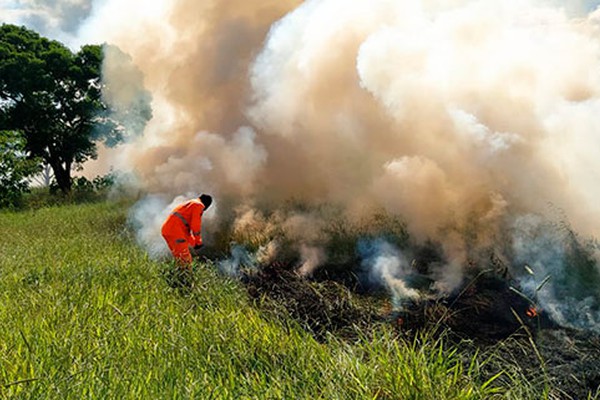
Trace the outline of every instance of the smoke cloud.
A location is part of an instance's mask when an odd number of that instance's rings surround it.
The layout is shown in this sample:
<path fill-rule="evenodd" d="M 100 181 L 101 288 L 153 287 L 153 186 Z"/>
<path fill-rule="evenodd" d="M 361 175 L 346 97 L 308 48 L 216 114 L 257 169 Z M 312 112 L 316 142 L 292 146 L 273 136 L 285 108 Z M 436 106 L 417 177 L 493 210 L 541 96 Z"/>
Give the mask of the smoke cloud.
<path fill-rule="evenodd" d="M 104 60 L 102 78 L 105 86 L 102 93 L 104 101 L 111 108 L 112 116 L 121 123 L 121 136 L 128 137 L 142 134 L 147 121 L 152 118 L 151 103 L 151 94 L 145 89 L 143 75 L 128 55 L 124 53 L 117 47 L 109 45 L 103 45 Z M 111 146 L 117 143 L 107 143 Z"/>
<path fill-rule="evenodd" d="M 517 275 L 525 263 L 536 267 L 536 279 L 563 276 L 571 267 L 570 242 L 545 237 L 542 222 L 564 217 L 583 238 L 600 234 L 600 168 L 596 151 L 600 146 L 600 11 L 595 11 L 596 2 L 523 0 L 474 1 L 306 0 L 204 1 L 180 0 L 141 6 L 134 2 L 107 1 L 95 10 L 80 32 L 101 34 L 128 54 L 144 75 L 145 87 L 152 93 L 153 117 L 142 135 L 114 154 L 116 166 L 136 174 L 143 190 L 167 200 L 145 199 L 134 214 L 148 204 L 160 211 L 140 220 L 144 243 L 159 241 L 160 218 L 179 195 L 209 192 L 223 205 L 212 210 L 218 220 L 229 209 L 270 205 L 272 213 L 288 199 L 298 199 L 309 205 L 337 204 L 355 219 L 377 206 L 404 220 L 415 243 L 431 240 L 440 243 L 445 258 L 431 273 L 440 292 L 452 292 L 460 283 L 468 265 L 482 265 L 488 252 L 495 252 Z M 316 225 L 284 217 L 280 228 L 299 238 L 298 251 L 310 270 L 325 261 Z M 365 262 L 380 271 L 392 293 L 412 297 L 411 289 L 397 285 L 410 263 L 400 255 L 382 249 L 380 256 L 367 257 Z M 551 304 L 571 286 L 556 277 L 537 293 L 555 318 L 575 325 L 576 315 Z M 599 306 L 599 297 L 592 291 L 587 298 L 570 297 L 568 308 Z M 117 9 L 136 5 L 139 12 L 125 13 Z M 589 273 L 598 273 L 594 255 Z M 593 317 L 584 325 L 598 327 Z M 110 58 L 105 70 L 114 67 Z"/>

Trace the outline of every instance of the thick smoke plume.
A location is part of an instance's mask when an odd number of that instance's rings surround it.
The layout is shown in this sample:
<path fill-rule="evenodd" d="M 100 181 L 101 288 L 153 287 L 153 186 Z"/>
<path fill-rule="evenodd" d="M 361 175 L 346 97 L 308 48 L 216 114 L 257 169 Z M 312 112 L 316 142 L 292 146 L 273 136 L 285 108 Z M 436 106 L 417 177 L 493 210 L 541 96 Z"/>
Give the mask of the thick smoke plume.
<path fill-rule="evenodd" d="M 212 212 L 223 221 L 235 209 L 258 210 L 267 208 L 276 217 L 278 207 L 292 198 L 309 206 L 332 203 L 344 209 L 344 218 L 357 221 L 378 206 L 405 220 L 414 243 L 439 242 L 443 256 L 430 272 L 440 293 L 456 290 L 469 268 L 484 268 L 491 252 L 528 285 L 524 264 L 535 266 L 538 281 L 552 276 L 536 294 L 557 320 L 598 329 L 598 315 L 591 312 L 583 323 L 570 310 L 575 307 L 599 308 L 598 293 L 591 290 L 586 298 L 571 297 L 563 288 L 572 288 L 577 275 L 564 272 L 579 268 L 577 259 L 591 265 L 590 274 L 598 274 L 595 251 L 585 251 L 590 257 L 572 258 L 573 243 L 545 231 L 546 221 L 564 218 L 584 238 L 597 236 L 600 228 L 599 177 L 600 119 L 600 12 L 579 1 L 562 8 L 555 2 L 527 0 L 446 1 L 440 0 L 310 0 L 304 1 L 181 0 L 159 3 L 129 19 L 116 13 L 104 33 L 141 68 L 153 99 L 153 117 L 142 136 L 116 155 L 120 167 L 135 172 L 144 190 L 168 199 L 160 206 L 150 199 L 142 202 L 157 209 L 143 222 L 144 236 L 159 240 L 159 216 L 171 199 L 186 193 L 210 192 L 221 205 Z M 315 219 L 310 215 L 281 216 L 279 229 L 293 226 L 303 273 L 310 273 L 328 260 L 322 245 L 331 239 L 319 234 L 328 221 L 293 225 L 293 217 Z M 365 260 L 382 273 L 390 288 L 409 261 L 388 251 Z M 104 10 L 116 10 L 116 2 L 108 1 Z M 393 293 L 414 294 L 402 286 Z M 94 19 L 85 28 L 93 31 Z"/>

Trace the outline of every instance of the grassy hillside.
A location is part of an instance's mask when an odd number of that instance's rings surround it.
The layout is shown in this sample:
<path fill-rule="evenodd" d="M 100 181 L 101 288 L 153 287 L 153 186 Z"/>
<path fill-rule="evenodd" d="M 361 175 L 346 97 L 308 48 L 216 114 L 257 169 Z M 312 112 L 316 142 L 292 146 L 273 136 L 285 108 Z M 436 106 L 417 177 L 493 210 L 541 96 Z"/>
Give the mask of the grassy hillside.
<path fill-rule="evenodd" d="M 133 242 L 126 226 L 126 208 L 117 204 L 99 203 L 89 205 L 56 207 L 16 213 L 0 213 L 0 398 L 111 399 L 188 399 L 440 399 L 525 398 L 529 387 L 517 385 L 505 376 L 487 383 L 481 374 L 480 358 L 465 358 L 460 352 L 445 350 L 441 340 L 406 341 L 397 338 L 385 327 L 376 327 L 371 336 L 349 344 L 333 337 L 324 343 L 317 342 L 285 315 L 265 315 L 251 305 L 241 284 L 221 276 L 210 266 L 201 266 L 197 272 L 198 285 L 190 292 L 183 293 L 167 286 L 162 271 L 169 266 L 151 260 Z"/>

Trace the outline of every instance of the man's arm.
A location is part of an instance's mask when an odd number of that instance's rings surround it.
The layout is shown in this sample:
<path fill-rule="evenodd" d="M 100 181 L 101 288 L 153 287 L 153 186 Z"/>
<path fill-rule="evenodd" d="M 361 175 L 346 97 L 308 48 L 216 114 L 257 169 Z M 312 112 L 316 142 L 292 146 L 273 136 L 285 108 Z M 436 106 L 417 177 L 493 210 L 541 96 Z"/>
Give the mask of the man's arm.
<path fill-rule="evenodd" d="M 192 220 L 190 224 L 190 228 L 192 236 L 192 244 L 194 248 L 198 247 L 203 245 L 203 242 L 201 234 L 202 220 L 202 215 L 204 210 L 204 206 L 202 204 L 198 204 L 192 213 Z"/>

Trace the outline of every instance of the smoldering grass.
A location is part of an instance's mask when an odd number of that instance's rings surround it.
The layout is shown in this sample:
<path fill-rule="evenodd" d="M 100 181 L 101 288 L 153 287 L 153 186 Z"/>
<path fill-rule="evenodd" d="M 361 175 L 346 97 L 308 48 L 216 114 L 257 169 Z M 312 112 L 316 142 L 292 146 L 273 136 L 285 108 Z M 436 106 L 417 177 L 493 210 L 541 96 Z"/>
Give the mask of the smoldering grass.
<path fill-rule="evenodd" d="M 228 217 L 213 241 L 214 246 L 227 253 L 233 245 L 243 245 L 249 252 L 257 252 L 260 248 L 276 242 L 278 257 L 290 260 L 298 257 L 299 245 L 322 248 L 329 265 L 340 265 L 355 261 L 357 242 L 362 239 L 383 238 L 399 248 L 407 247 L 409 241 L 409 237 L 406 225 L 401 218 L 386 213 L 380 209 L 371 210 L 361 217 L 347 215 L 342 207 L 328 204 L 313 205 L 297 204 L 292 201 L 285 204 L 274 212 L 266 209 L 242 208 L 236 214 Z"/>

